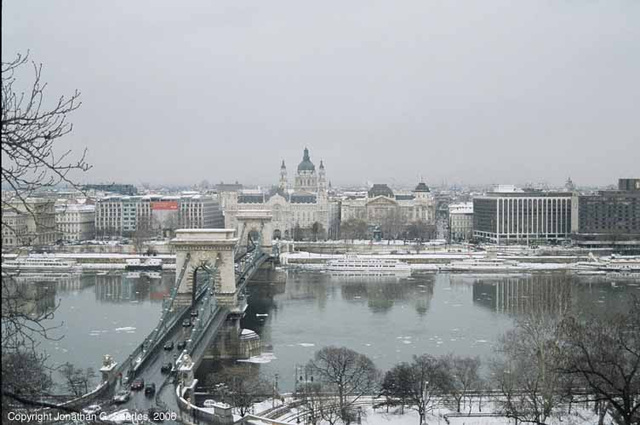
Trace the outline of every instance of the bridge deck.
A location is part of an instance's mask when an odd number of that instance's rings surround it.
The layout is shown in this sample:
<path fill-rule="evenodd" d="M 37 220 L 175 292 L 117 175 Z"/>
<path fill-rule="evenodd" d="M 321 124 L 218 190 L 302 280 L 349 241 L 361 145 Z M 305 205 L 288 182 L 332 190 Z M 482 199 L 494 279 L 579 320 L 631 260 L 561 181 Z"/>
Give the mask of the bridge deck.
<path fill-rule="evenodd" d="M 184 327 L 182 323 L 182 317 L 190 317 L 190 311 L 201 311 L 205 308 L 211 309 L 211 313 L 203 330 L 189 348 L 188 352 L 197 366 L 200 362 L 206 350 L 215 338 L 231 311 L 215 304 L 215 297 L 206 297 L 208 289 L 199 293 L 195 306 L 183 307 L 179 313 L 179 320 L 175 320 L 171 326 L 157 338 L 158 344 L 137 367 L 134 378 L 143 378 L 145 385 L 155 383 L 158 397 L 145 395 L 144 389 L 139 391 L 132 391 L 129 401 L 118 408 L 140 411 L 147 411 L 150 407 L 155 407 L 157 401 L 166 408 L 177 411 L 178 407 L 175 398 L 175 388 L 172 383 L 173 375 L 161 373 L 161 367 L 168 363 L 174 364 L 180 353 L 177 349 L 177 344 L 192 337 L 191 327 Z M 244 303 L 243 291 L 248 281 L 270 256 L 258 250 L 243 253 L 238 259 L 240 266 L 236 274 L 236 295 Z M 134 377 L 130 377 L 129 382 L 116 383 L 114 392 L 129 387 Z M 173 350 L 164 350 L 163 345 L 168 342 L 173 342 L 174 346 Z"/>

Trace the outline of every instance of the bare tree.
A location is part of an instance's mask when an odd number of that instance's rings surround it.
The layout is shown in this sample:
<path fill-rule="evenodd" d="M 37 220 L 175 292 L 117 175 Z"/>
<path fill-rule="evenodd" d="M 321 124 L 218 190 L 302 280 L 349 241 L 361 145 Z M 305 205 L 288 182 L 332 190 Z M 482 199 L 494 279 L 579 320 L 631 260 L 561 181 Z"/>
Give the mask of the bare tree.
<path fill-rule="evenodd" d="M 316 352 L 313 360 L 307 364 L 309 369 L 328 389 L 337 392 L 341 418 L 348 423 L 351 416 L 350 408 L 364 395 L 375 392 L 378 381 L 378 372 L 373 362 L 366 356 L 344 347 L 328 346 Z"/>
<path fill-rule="evenodd" d="M 140 254 L 144 252 L 145 248 L 145 243 L 151 239 L 156 233 L 153 228 L 153 223 L 151 217 L 143 215 L 139 215 L 137 220 L 136 229 L 132 235 L 132 242 L 136 251 L 136 253 Z"/>
<path fill-rule="evenodd" d="M 479 374 L 480 362 L 480 358 L 465 357 L 450 355 L 445 358 L 445 362 L 448 369 L 451 380 L 450 392 L 456 404 L 456 410 L 460 413 L 462 403 L 466 404 L 465 399 L 471 391 L 477 391 L 481 389 L 482 385 L 482 381 Z"/>
<path fill-rule="evenodd" d="M 395 366 L 385 374 L 381 387 L 381 391 L 380 395 L 385 397 L 385 404 L 387 407 L 387 412 L 389 406 L 395 406 L 399 404 L 401 407 L 401 412 L 404 413 L 404 408 L 411 396 L 411 379 L 412 373 L 411 366 L 407 363 L 403 362 Z"/>
<path fill-rule="evenodd" d="M 615 422 L 622 425 L 640 424 L 640 298 L 633 297 L 629 314 L 616 313 L 603 318 L 589 316 L 585 321 L 574 317 L 564 321 L 566 337 L 564 347 L 567 359 L 562 365 L 562 371 L 568 375 L 578 377 L 593 394 L 593 398 L 598 404 L 606 406 Z"/>
<path fill-rule="evenodd" d="M 407 226 L 407 234 L 408 238 L 412 239 L 416 239 L 421 241 L 433 239 L 436 231 L 434 225 L 430 225 L 423 221 L 414 221 Z"/>
<path fill-rule="evenodd" d="M 451 386 L 451 379 L 448 373 L 445 362 L 441 359 L 426 354 L 421 356 L 415 356 L 410 366 L 409 385 L 409 398 L 411 407 L 417 411 L 419 415 L 420 425 L 426 423 L 425 418 L 427 413 L 431 411 L 436 407 L 442 393 L 449 391 Z"/>
<path fill-rule="evenodd" d="M 61 366 L 59 371 L 63 378 L 64 379 L 66 388 L 75 396 L 80 396 L 89 392 L 89 387 L 96 375 L 95 371 L 91 368 L 84 369 L 75 367 L 75 366 L 68 362 Z"/>
<path fill-rule="evenodd" d="M 306 382 L 299 387 L 299 392 L 302 397 L 304 405 L 307 411 L 307 423 L 316 424 L 320 421 L 324 421 L 330 425 L 334 425 L 341 420 L 341 416 L 339 400 L 336 396 L 324 393 L 325 389 L 321 383 L 317 382 Z"/>
<path fill-rule="evenodd" d="M 245 416 L 249 411 L 254 403 L 270 391 L 270 387 L 269 383 L 259 376 L 256 370 L 252 367 L 238 366 L 232 366 L 223 370 L 217 374 L 211 374 L 207 379 L 212 386 L 216 384 L 224 383 L 226 387 L 226 399 L 232 406 L 236 408 L 241 416 Z"/>
<path fill-rule="evenodd" d="M 67 97 L 62 96 L 48 106 L 45 100 L 46 83 L 41 82 L 41 66 L 33 63 L 34 79 L 28 90 L 20 92 L 18 74 L 29 64 L 28 55 L 18 55 L 13 61 L 2 62 L 1 139 L 2 175 L 1 180 L 2 188 L 9 188 L 10 194 L 2 197 L 2 210 L 29 214 L 38 226 L 50 226 L 55 232 L 55 220 L 42 220 L 38 211 L 32 208 L 29 198 L 38 192 L 62 183 L 78 188 L 72 180 L 72 172 L 77 171 L 87 171 L 90 167 L 85 161 L 86 150 L 76 159 L 70 159 L 71 150 L 60 149 L 59 140 L 73 129 L 66 117 L 80 106 L 78 91 Z M 32 369 L 42 371 L 46 370 L 46 356 L 37 349 L 38 341 L 51 337 L 48 333 L 54 309 L 34 314 L 25 312 L 25 306 L 29 301 L 14 284 L 14 279 L 2 274 L 2 359 L 11 358 L 13 364 L 29 363 Z M 2 384 L 3 406 L 10 399 L 27 407 L 47 405 L 39 400 L 35 391 L 21 390 L 14 378 L 27 377 L 17 369 L 13 369 L 14 375 L 9 374 L 3 360 L 3 380 Z M 4 219 L 9 216 L 2 213 L 2 226 L 15 231 Z"/>
<path fill-rule="evenodd" d="M 502 357 L 495 361 L 493 366 L 497 382 L 502 392 L 503 398 L 500 404 L 504 414 L 519 421 L 545 425 L 549 418 L 563 416 L 565 406 L 564 379 L 558 368 L 563 359 L 563 335 L 559 320 L 547 315 L 532 312 L 517 322 L 516 327 L 505 335 L 498 350 Z"/>
<path fill-rule="evenodd" d="M 322 234 L 324 231 L 322 224 L 316 221 L 316 222 L 313 223 L 311 227 L 311 232 L 313 235 L 313 240 L 317 242 L 318 234 Z"/>
<path fill-rule="evenodd" d="M 29 63 L 27 55 L 18 55 L 14 60 L 2 63 L 2 116 L 1 120 L 2 172 L 2 185 L 10 188 L 15 199 L 3 196 L 1 208 L 21 212 L 16 207 L 16 199 L 29 213 L 34 214 L 26 200 L 35 193 L 63 182 L 78 188 L 68 174 L 73 171 L 86 171 L 91 167 L 85 162 L 86 148 L 77 160 L 70 159 L 71 150 L 59 149 L 57 141 L 72 131 L 72 126 L 67 120 L 68 115 L 81 105 L 79 99 L 80 93 L 76 91 L 69 97 L 61 96 L 49 109 L 45 105 L 45 95 L 46 84 L 41 81 L 42 65 L 33 64 L 35 79 L 27 92 L 17 92 L 17 75 L 21 69 Z"/>
<path fill-rule="evenodd" d="M 340 224 L 340 229 L 341 237 L 348 239 L 365 239 L 367 235 L 367 224 L 364 220 L 352 218 Z"/>

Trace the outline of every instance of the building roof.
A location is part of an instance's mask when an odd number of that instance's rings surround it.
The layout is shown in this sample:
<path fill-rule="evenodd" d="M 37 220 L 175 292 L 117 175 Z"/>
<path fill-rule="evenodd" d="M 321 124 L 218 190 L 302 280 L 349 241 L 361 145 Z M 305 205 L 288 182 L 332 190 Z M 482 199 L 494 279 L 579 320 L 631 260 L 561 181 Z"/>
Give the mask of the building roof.
<path fill-rule="evenodd" d="M 315 165 L 311 162 L 308 149 L 306 147 L 304 150 L 303 159 L 298 166 L 297 170 L 300 171 L 315 171 Z"/>
<path fill-rule="evenodd" d="M 368 191 L 368 196 L 371 198 L 378 196 L 384 196 L 392 198 L 394 198 L 394 194 L 392 190 L 385 184 L 374 184 L 372 188 Z"/>
<path fill-rule="evenodd" d="M 414 192 L 430 192 L 430 190 L 428 186 L 423 182 L 420 182 L 416 187 L 414 190 Z"/>
<path fill-rule="evenodd" d="M 449 213 L 452 214 L 473 214 L 473 202 L 464 202 L 466 203 L 450 204 L 448 205 Z"/>
<path fill-rule="evenodd" d="M 415 196 L 411 194 L 396 194 L 395 197 L 396 200 L 411 200 L 415 199 Z"/>
<path fill-rule="evenodd" d="M 264 203 L 265 199 L 264 195 L 260 193 L 261 194 L 242 194 L 238 196 L 238 203 Z"/>
<path fill-rule="evenodd" d="M 297 192 L 299 193 L 295 193 L 291 194 L 290 198 L 290 202 L 293 203 L 316 203 L 316 195 L 311 193 L 305 192 Z"/>

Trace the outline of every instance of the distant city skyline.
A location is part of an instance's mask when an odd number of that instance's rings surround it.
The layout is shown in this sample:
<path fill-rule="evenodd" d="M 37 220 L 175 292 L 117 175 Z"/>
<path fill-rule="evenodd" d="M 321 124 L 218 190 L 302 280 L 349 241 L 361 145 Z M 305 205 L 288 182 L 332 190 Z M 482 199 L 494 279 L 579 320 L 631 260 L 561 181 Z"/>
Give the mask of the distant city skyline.
<path fill-rule="evenodd" d="M 92 170 L 75 178 L 82 183 L 113 182 L 191 185 L 202 180 L 276 185 L 282 158 L 293 170 L 307 145 L 316 164 L 324 160 L 328 178 L 335 186 L 358 185 L 368 182 L 411 187 L 421 176 L 429 186 L 450 182 L 486 185 L 540 183 L 560 187 L 569 176 L 579 186 L 613 186 L 619 177 L 637 176 L 640 144 L 637 103 L 640 98 L 640 56 L 631 54 L 640 43 L 640 27 L 633 24 L 640 15 L 640 2 L 490 2 L 325 2 L 306 4 L 290 1 L 260 4 L 195 2 L 184 5 L 162 0 L 151 2 L 5 2 L 2 16 L 3 62 L 29 50 L 31 59 L 43 64 L 42 79 L 47 83 L 46 102 L 79 89 L 83 105 L 69 117 L 75 129 L 60 142 L 60 150 L 72 149 L 78 156 L 86 146 Z M 21 82 L 34 77 L 26 66 Z"/>

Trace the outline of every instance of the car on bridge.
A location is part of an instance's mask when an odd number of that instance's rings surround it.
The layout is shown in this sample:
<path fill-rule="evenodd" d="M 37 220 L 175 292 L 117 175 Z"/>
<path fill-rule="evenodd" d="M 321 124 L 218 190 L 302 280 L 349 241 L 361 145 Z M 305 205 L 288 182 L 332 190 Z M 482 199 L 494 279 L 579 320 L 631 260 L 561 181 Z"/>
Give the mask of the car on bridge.
<path fill-rule="evenodd" d="M 116 393 L 112 400 L 113 400 L 114 403 L 119 404 L 125 403 L 129 400 L 130 396 L 130 391 L 125 389 Z"/>
<path fill-rule="evenodd" d="M 192 310 L 190 314 L 192 318 L 197 317 L 199 313 L 197 310 L 194 310 L 193 312 Z"/>
<path fill-rule="evenodd" d="M 164 350 L 169 350 L 167 351 L 173 350 L 174 346 L 174 342 L 172 341 L 167 341 L 164 346 Z"/>
<path fill-rule="evenodd" d="M 136 378 L 131 385 L 131 389 L 134 390 L 142 390 L 144 387 L 144 379 L 142 378 Z"/>
<path fill-rule="evenodd" d="M 191 324 L 191 319 L 184 319 L 182 323 L 182 326 L 185 327 L 190 327 L 192 323 Z"/>
<path fill-rule="evenodd" d="M 163 364 L 161 368 L 161 373 L 169 373 L 171 372 L 173 368 L 173 364 L 169 362 L 170 363 Z"/>
<path fill-rule="evenodd" d="M 187 342 L 185 341 L 180 341 L 177 345 L 177 349 L 180 350 L 181 350 L 185 349 L 186 345 Z"/>
<path fill-rule="evenodd" d="M 155 383 L 150 383 L 152 384 L 147 384 L 147 386 L 145 388 L 145 395 L 148 396 L 154 395 L 156 391 L 156 387 Z"/>

